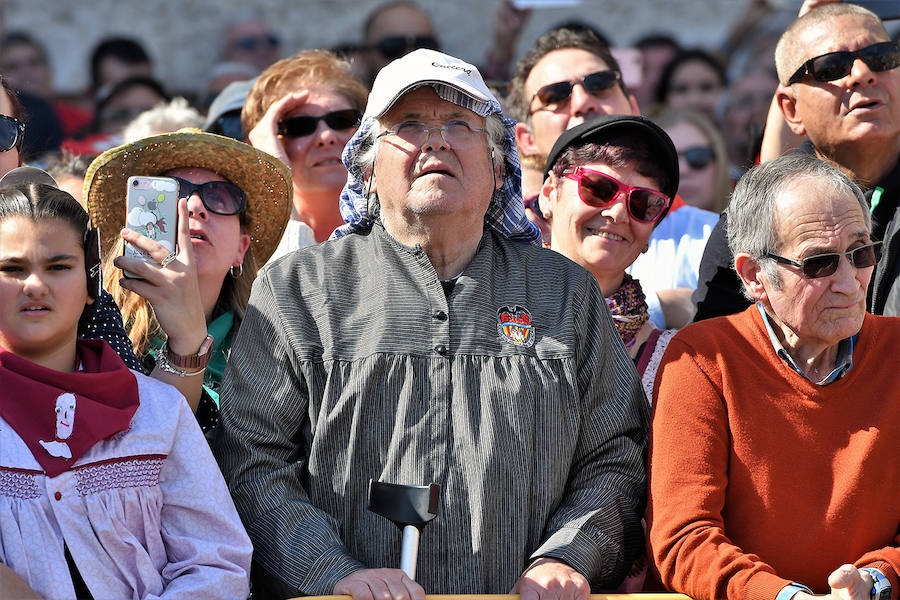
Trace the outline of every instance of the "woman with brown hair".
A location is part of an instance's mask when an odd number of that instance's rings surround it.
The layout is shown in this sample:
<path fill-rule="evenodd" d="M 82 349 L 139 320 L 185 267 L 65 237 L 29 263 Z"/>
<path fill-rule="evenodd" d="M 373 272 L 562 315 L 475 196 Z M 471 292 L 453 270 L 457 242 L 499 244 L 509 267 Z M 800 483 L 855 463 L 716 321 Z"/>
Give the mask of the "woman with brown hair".
<path fill-rule="evenodd" d="M 290 251 L 326 240 L 337 227 L 344 224 L 339 209 L 339 197 L 348 175 L 341 161 L 343 148 L 356 130 L 369 93 L 365 86 L 351 75 L 349 63 L 326 50 L 308 50 L 277 62 L 264 71 L 256 81 L 248 96 L 242 112 L 242 125 L 252 145 L 279 158 L 292 169 L 293 211 L 285 235 L 273 257 L 278 257 Z"/>
<path fill-rule="evenodd" d="M 267 260 L 277 245 L 289 216 L 291 204 L 290 180 L 286 167 L 271 156 L 235 140 L 193 129 L 146 138 L 109 150 L 93 161 L 85 177 L 85 199 L 94 225 L 100 229 L 102 247 L 109 248 L 104 261 L 104 282 L 122 311 L 123 320 L 135 350 L 147 369 L 178 388 L 185 396 L 205 431 L 212 429 L 217 419 L 218 392 L 233 337 L 240 325 L 258 266 Z M 174 177 L 179 184 L 179 196 L 176 252 L 126 227 L 126 180 L 133 175 Z M 122 256 L 123 242 L 131 242 L 152 257 L 153 263 Z M 122 269 L 139 275 L 141 279 L 123 277 Z"/>

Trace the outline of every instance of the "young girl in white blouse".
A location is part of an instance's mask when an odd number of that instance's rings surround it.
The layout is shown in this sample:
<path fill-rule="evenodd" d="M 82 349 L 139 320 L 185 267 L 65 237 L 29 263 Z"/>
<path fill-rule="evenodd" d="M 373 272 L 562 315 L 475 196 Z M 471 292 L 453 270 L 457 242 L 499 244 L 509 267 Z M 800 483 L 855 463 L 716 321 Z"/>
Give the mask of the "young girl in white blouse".
<path fill-rule="evenodd" d="M 22 183 L 0 188 L 0 564 L 0 589 L 17 597 L 33 593 L 45 598 L 163 598 L 173 596 L 199 598 L 246 598 L 252 547 L 205 440 L 185 400 L 172 387 L 128 369 L 105 341 L 78 339 L 79 321 L 89 314 L 99 288 L 99 262 L 95 230 L 88 229 L 88 216 L 72 196 L 48 184 Z"/>

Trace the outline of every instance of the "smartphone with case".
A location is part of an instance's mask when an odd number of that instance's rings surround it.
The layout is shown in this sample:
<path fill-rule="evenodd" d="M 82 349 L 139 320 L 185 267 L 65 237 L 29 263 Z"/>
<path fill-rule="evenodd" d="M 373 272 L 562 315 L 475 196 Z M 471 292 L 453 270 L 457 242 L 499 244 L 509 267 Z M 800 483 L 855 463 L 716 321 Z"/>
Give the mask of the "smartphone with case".
<path fill-rule="evenodd" d="M 131 176 L 127 181 L 125 226 L 160 243 L 170 251 L 177 251 L 176 244 L 177 223 L 178 183 L 174 178 L 154 176 Z M 126 242 L 124 246 L 123 256 L 134 258 L 157 264 L 151 256 L 139 248 Z M 123 271 L 124 275 L 131 278 L 142 278 L 128 271 Z"/>

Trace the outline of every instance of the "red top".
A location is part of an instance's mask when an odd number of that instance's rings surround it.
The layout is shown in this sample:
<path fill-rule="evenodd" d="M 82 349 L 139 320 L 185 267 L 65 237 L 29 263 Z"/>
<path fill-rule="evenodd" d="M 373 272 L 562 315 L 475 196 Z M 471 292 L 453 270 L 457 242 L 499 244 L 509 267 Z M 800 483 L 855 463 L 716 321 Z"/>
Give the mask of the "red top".
<path fill-rule="evenodd" d="M 672 339 L 657 373 L 650 453 L 648 525 L 651 557 L 664 585 L 698 600 L 732 598 L 773 600 L 781 587 L 793 581 L 807 585 L 817 593 L 828 593 L 827 575 L 844 563 L 877 567 L 890 579 L 897 596 L 900 561 L 900 387 L 896 381 L 898 373 L 897 342 L 900 338 L 900 318 L 866 316 L 853 355 L 853 368 L 842 378 L 827 386 L 814 385 L 777 358 L 756 305 L 742 313 L 689 325 Z"/>

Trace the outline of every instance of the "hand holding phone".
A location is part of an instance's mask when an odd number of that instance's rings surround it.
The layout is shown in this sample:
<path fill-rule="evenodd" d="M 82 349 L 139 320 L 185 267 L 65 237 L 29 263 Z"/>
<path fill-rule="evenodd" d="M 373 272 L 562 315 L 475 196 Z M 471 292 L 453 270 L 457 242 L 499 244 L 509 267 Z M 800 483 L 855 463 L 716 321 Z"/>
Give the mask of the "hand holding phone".
<path fill-rule="evenodd" d="M 178 214 L 177 208 L 178 200 L 178 182 L 170 177 L 132 176 L 127 180 L 126 203 L 126 227 L 159 243 L 172 253 L 177 251 L 176 239 Z M 145 251 L 126 241 L 122 255 L 152 263 L 158 262 Z M 125 276 L 131 278 L 141 278 L 138 274 L 123 270 Z"/>

